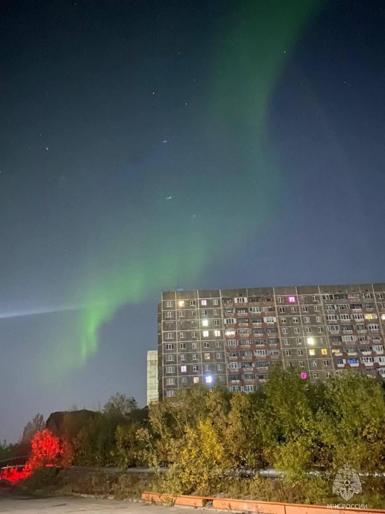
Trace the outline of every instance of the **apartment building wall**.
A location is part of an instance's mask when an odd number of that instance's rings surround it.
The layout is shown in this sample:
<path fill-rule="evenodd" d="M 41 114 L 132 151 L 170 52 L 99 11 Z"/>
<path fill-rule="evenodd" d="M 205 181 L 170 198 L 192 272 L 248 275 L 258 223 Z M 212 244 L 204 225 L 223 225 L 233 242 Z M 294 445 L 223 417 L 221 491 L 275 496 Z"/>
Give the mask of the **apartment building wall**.
<path fill-rule="evenodd" d="M 366 373 L 385 377 L 384 335 L 385 331 L 385 284 L 365 284 L 359 285 L 306 286 L 292 287 L 172 291 L 163 292 L 158 309 L 158 345 L 159 389 L 161 397 L 173 397 L 178 389 L 200 383 L 209 386 L 217 384 L 226 385 L 230 390 L 250 392 L 265 381 L 270 367 L 276 362 L 281 362 L 284 368 L 293 367 L 310 379 L 324 378 L 348 368 L 357 369 Z"/>
<path fill-rule="evenodd" d="M 147 406 L 151 403 L 159 400 L 158 379 L 158 354 L 157 350 L 152 350 L 147 352 Z"/>

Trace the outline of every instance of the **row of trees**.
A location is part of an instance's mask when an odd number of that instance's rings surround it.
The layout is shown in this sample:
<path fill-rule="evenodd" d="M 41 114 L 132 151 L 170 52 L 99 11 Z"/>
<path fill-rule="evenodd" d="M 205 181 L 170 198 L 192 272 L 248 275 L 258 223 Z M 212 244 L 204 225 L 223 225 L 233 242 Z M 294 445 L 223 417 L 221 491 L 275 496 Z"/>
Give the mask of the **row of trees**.
<path fill-rule="evenodd" d="M 169 467 L 164 479 L 165 487 L 179 493 L 194 493 L 207 494 L 220 491 L 226 477 L 234 477 L 246 472 L 271 467 L 284 473 L 283 482 L 290 487 L 301 488 L 303 500 L 319 499 L 330 493 L 332 478 L 340 467 L 348 465 L 363 473 L 372 474 L 385 470 L 385 397 L 381 383 L 365 375 L 349 373 L 316 383 L 301 380 L 296 372 L 274 369 L 264 387 L 253 394 L 231 393 L 217 388 L 211 392 L 198 388 L 182 393 L 176 401 L 164 402 L 150 407 L 148 428 L 137 432 L 137 447 L 151 465 Z M 254 485 L 259 487 L 261 479 L 255 478 Z"/>
<path fill-rule="evenodd" d="M 70 412 L 67 423 L 62 423 L 58 435 L 71 443 L 74 464 L 89 466 L 118 466 L 122 468 L 144 465 L 160 471 L 156 487 L 170 492 L 190 494 L 241 493 L 267 499 L 314 501 L 325 501 L 330 498 L 333 477 L 339 469 L 347 464 L 367 475 L 365 490 L 373 498 L 373 491 L 382 496 L 383 485 L 368 477 L 385 470 L 385 399 L 383 386 L 378 380 L 359 374 L 348 373 L 315 383 L 301 380 L 296 372 L 273 369 L 266 384 L 253 394 L 231 393 L 221 387 L 210 390 L 198 386 L 182 392 L 174 399 L 161 402 L 139 410 L 134 399 L 120 394 L 113 396 L 100 412 L 78 411 L 80 417 L 75 424 Z M 257 471 L 264 468 L 273 468 L 283 472 L 281 480 L 262 480 Z M 233 490 L 235 484 L 243 490 Z"/>

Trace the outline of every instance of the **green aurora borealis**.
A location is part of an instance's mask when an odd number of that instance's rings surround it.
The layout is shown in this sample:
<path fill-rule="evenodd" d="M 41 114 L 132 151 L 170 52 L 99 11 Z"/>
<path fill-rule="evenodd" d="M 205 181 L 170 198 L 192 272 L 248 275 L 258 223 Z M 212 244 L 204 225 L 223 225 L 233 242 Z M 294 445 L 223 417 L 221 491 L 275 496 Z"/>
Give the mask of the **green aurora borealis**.
<path fill-rule="evenodd" d="M 95 219 L 97 239 L 87 239 L 87 258 L 79 267 L 74 283 L 68 285 L 68 296 L 87 308 L 79 310 L 69 330 L 71 335 L 52 334 L 48 358 L 42 359 L 42 377 L 47 383 L 83 364 L 97 351 L 102 326 L 112 320 L 119 308 L 125 304 L 142 302 L 158 295 L 160 290 L 194 283 L 210 263 L 228 259 L 251 237 L 256 238 L 279 213 L 280 193 L 285 186 L 284 171 L 279 167 L 269 140 L 268 121 L 269 103 L 285 66 L 303 32 L 318 11 L 319 2 L 311 0 L 257 2 L 252 0 L 232 3 L 232 12 L 213 23 L 214 29 L 206 48 L 209 70 L 201 85 L 202 97 L 191 140 L 186 142 L 177 163 L 162 159 L 162 154 L 154 153 L 153 157 L 137 167 L 143 181 L 143 188 L 137 185 L 129 190 L 118 215 L 108 213 Z M 197 145 L 194 139 L 194 130 L 205 143 Z M 232 173 L 222 173 L 223 162 L 232 169 Z M 155 323 L 155 314 L 150 323 Z"/>

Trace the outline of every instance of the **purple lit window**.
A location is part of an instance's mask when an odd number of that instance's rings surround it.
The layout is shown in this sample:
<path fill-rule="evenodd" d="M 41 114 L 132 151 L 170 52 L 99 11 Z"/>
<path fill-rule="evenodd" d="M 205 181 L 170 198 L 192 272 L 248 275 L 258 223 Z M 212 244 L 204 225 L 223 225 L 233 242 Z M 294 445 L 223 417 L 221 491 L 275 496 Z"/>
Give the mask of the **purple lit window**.
<path fill-rule="evenodd" d="M 296 303 L 296 297 L 294 296 L 289 296 L 288 299 L 289 303 Z"/>

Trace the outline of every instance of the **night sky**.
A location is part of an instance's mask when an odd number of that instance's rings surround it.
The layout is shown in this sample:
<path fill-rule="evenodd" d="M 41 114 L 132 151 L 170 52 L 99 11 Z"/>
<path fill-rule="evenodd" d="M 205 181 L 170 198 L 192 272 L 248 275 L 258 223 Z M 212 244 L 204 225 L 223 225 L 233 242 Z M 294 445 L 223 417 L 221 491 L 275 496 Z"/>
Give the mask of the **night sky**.
<path fill-rule="evenodd" d="M 76 407 L 98 408 L 116 391 L 134 395 L 142 406 L 145 402 L 146 351 L 156 346 L 156 305 L 162 289 L 201 288 L 385 281 L 385 3 L 381 0 L 268 0 L 0 0 L 0 439 L 17 440 L 25 424 L 35 413 Z"/>

